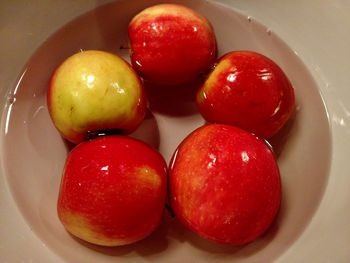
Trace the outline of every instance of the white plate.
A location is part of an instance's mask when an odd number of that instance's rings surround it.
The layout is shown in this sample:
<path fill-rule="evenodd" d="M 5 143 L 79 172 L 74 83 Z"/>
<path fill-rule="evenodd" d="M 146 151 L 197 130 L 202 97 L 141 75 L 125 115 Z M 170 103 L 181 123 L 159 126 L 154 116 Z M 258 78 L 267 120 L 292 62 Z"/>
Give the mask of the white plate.
<path fill-rule="evenodd" d="M 63 229 L 56 216 L 56 201 L 63 162 L 69 148 L 53 127 L 48 115 L 45 100 L 47 80 L 55 66 L 69 55 L 82 49 L 101 49 L 114 52 L 128 59 L 128 52 L 118 47 L 127 43 L 126 27 L 132 16 L 145 7 L 160 1 L 121 1 L 103 6 L 107 1 L 62 1 L 58 4 L 51 0 L 43 3 L 30 5 L 20 1 L 5 1 L 0 4 L 1 15 L 0 34 L 2 45 L 0 52 L 0 80 L 3 108 L 1 132 L 0 229 L 0 262 L 212 262 L 347 262 L 350 258 L 350 252 L 347 248 L 350 241 L 349 170 L 346 161 L 350 155 L 349 129 L 350 111 L 350 83 L 347 72 L 350 67 L 350 37 L 347 31 L 350 26 L 350 7 L 347 2 L 311 1 L 214 1 L 179 1 L 199 11 L 211 20 L 217 36 L 219 55 L 231 50 L 244 49 L 254 50 L 273 58 L 287 74 L 294 86 L 296 94 L 296 111 L 286 127 L 270 141 L 277 151 L 283 184 L 283 195 L 280 213 L 269 231 L 255 242 L 241 247 L 231 247 L 213 244 L 196 236 L 165 212 L 164 218 L 158 230 L 147 239 L 133 245 L 117 248 L 104 248 L 87 244 L 72 237 Z M 161 101 L 157 94 L 149 92 L 151 104 L 145 123 L 132 135 L 156 146 L 168 161 L 177 145 L 190 131 L 204 123 L 193 104 L 191 92 L 181 92 Z M 162 96 L 171 95 L 167 91 Z M 82 17 L 78 16 L 92 10 Z"/>

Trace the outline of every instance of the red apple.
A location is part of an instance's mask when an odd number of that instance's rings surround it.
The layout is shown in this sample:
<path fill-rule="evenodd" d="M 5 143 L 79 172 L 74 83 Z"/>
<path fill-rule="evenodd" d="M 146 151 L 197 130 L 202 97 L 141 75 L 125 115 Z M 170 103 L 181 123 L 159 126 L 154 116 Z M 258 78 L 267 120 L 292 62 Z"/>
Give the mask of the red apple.
<path fill-rule="evenodd" d="M 77 53 L 67 59 L 57 67 L 52 76 L 48 88 L 47 99 L 48 109 L 54 124 L 63 137 L 74 143 L 78 143 L 84 140 L 88 132 L 104 129 L 118 129 L 127 133 L 136 129 L 140 124 L 144 118 L 146 110 L 146 98 L 143 85 L 139 77 L 130 65 L 121 58 L 113 54 L 101 51 L 91 50 Z"/>
<path fill-rule="evenodd" d="M 229 124 L 243 128 L 263 138 L 268 138 L 272 136 L 283 126 L 290 116 L 294 106 L 294 90 L 290 82 L 284 73 L 278 65 L 270 59 L 258 53 L 247 51 L 236 51 L 227 54 L 220 58 L 202 86 L 198 91 L 196 100 L 198 108 L 203 117 L 209 122 Z"/>
<path fill-rule="evenodd" d="M 167 173 L 166 164 L 162 156 L 155 150 L 141 141 L 123 136 L 102 136 L 90 141 L 85 141 L 74 148 L 68 155 L 65 166 L 61 183 L 57 207 L 59 218 L 64 226 L 71 234 L 94 244 L 108 246 L 117 246 L 132 243 L 144 238 L 154 231 L 159 223 L 163 212 L 166 196 L 166 177 Z"/>
<path fill-rule="evenodd" d="M 207 71 L 216 58 L 216 42 L 213 27 L 207 19 L 195 11 L 182 5 L 172 4 L 160 4 L 148 8 L 136 15 L 129 24 L 128 31 L 131 48 L 131 58 L 132 64 L 144 79 L 152 83 L 163 85 L 176 85 L 191 81 L 195 79 L 202 73 Z"/>
<path fill-rule="evenodd" d="M 250 133 L 233 126 L 221 124 L 210 124 L 199 128 L 193 132 L 181 143 L 173 156 L 169 170 L 169 196 L 171 206 L 175 214 L 185 226 L 206 239 L 219 243 L 235 245 L 245 244 L 255 239 L 265 232 L 272 222 L 279 208 L 281 193 L 281 185 L 278 167 L 270 148 L 262 141 Z"/>

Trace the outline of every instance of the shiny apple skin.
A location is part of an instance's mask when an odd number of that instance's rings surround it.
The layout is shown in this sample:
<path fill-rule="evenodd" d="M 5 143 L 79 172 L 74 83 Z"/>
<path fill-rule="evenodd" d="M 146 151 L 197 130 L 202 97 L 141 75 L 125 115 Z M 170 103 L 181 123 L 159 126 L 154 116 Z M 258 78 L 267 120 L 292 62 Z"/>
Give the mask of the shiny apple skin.
<path fill-rule="evenodd" d="M 177 85 L 192 81 L 199 77 L 201 73 L 207 72 L 210 66 L 216 60 L 216 43 L 215 34 L 212 26 L 206 18 L 193 10 L 184 6 L 175 4 L 159 4 L 146 9 L 141 12 L 132 19 L 129 25 L 128 29 L 131 51 L 131 61 L 133 66 L 146 81 L 160 85 Z"/>
<path fill-rule="evenodd" d="M 71 56 L 58 66 L 51 77 L 49 84 L 47 95 L 47 103 L 49 112 L 52 120 L 55 126 L 63 137 L 76 144 L 82 142 L 85 138 L 88 132 L 109 129 L 118 129 L 126 133 L 132 132 L 140 125 L 144 118 L 146 111 L 146 97 L 142 81 L 132 67 L 124 60 L 118 56 L 107 52 L 95 50 L 89 50 L 77 53 Z"/>
<path fill-rule="evenodd" d="M 221 124 L 209 124 L 199 128 L 186 137 L 174 154 L 169 169 L 169 197 L 171 206 L 177 218 L 192 231 L 209 240 L 219 243 L 231 245 L 242 245 L 254 240 L 265 232 L 271 224 L 279 209 L 281 194 L 281 181 L 278 166 L 270 149 L 264 142 L 252 134 L 233 126 Z"/>
<path fill-rule="evenodd" d="M 255 134 L 260 137 L 267 139 L 276 134 L 287 121 L 292 113 L 295 103 L 294 90 L 290 82 L 285 74 L 277 64 L 267 57 L 257 53 L 249 51 L 235 51 L 226 54 L 218 60 L 213 69 L 200 89 L 197 94 L 196 100 L 198 108 L 205 120 L 211 123 L 220 123 L 229 124 L 240 127 Z"/>
<path fill-rule="evenodd" d="M 163 212 L 167 188 L 167 166 L 162 156 L 155 150 L 143 142 L 124 136 L 111 135 L 97 138 L 93 140 L 84 142 L 75 147 L 68 155 L 65 166 L 61 183 L 57 207 L 59 219 L 67 230 L 72 234 L 90 243 L 106 246 L 118 246 L 133 243 L 146 237 L 153 232 L 159 223 Z"/>

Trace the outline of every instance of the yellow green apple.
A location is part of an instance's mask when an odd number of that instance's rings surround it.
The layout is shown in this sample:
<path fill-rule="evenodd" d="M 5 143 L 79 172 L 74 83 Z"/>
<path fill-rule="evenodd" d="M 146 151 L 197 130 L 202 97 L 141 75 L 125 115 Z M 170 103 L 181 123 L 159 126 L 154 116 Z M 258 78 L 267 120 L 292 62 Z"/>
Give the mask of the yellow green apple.
<path fill-rule="evenodd" d="M 78 143 L 84 140 L 88 132 L 109 129 L 118 129 L 124 132 L 130 132 L 136 129 L 140 124 L 144 118 L 146 109 L 146 98 L 143 85 L 139 77 L 129 64 L 119 56 L 107 52 L 95 50 L 89 50 L 76 53 L 68 58 L 56 68 L 50 80 L 47 95 L 47 99 L 48 109 L 52 120 L 55 126 L 64 138 L 74 143 Z"/>

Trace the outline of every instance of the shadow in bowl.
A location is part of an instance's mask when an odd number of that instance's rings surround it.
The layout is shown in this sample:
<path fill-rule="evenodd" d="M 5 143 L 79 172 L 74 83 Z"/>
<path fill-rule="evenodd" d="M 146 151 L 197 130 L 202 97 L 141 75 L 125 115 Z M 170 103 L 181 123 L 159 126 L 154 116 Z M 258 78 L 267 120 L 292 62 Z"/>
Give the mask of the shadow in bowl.
<path fill-rule="evenodd" d="M 195 81 L 186 84 L 175 86 L 160 86 L 145 82 L 145 87 L 150 109 L 154 112 L 159 113 L 164 115 L 177 116 L 184 116 L 188 115 L 197 114 L 198 112 L 195 101 L 197 91 L 203 82 L 202 78 L 198 77 Z"/>
<path fill-rule="evenodd" d="M 271 146 L 275 156 L 277 160 L 278 159 L 287 143 L 293 129 L 296 129 L 295 125 L 297 125 L 297 120 L 296 122 L 298 111 L 294 109 L 290 117 L 283 127 L 273 136 L 267 140 L 268 142 Z"/>
<path fill-rule="evenodd" d="M 147 108 L 145 118 L 141 124 L 136 130 L 129 134 L 124 133 L 122 130 L 116 129 L 101 130 L 90 132 L 86 135 L 86 140 L 91 140 L 101 136 L 119 135 L 120 136 L 129 136 L 142 141 L 156 149 L 160 148 L 159 147 L 160 141 L 159 130 L 156 119 L 151 111 Z M 68 152 L 69 152 L 77 145 L 62 138 L 64 142 Z"/>

